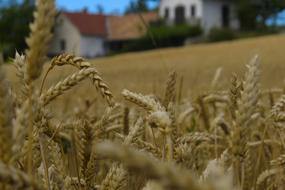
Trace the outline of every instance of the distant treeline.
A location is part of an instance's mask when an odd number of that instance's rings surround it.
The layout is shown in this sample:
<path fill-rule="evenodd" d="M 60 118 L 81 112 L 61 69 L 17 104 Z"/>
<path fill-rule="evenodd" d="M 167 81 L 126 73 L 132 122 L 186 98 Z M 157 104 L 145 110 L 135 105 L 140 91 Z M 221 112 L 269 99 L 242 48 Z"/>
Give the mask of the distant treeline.
<path fill-rule="evenodd" d="M 25 38 L 29 33 L 29 24 L 33 19 L 33 13 L 34 7 L 33 3 L 29 0 L 25 0 L 20 3 L 17 1 L 10 1 L 9 4 L 2 4 L 2 7 L 0 7 L 0 50 L 4 55 L 5 58 L 13 56 L 16 50 L 23 52 L 26 47 Z"/>

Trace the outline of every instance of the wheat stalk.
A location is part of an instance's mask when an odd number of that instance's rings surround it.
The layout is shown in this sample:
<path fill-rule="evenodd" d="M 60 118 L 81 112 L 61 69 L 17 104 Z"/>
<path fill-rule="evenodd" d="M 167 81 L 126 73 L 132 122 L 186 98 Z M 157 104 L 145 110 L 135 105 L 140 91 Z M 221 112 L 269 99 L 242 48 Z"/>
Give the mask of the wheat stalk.
<path fill-rule="evenodd" d="M 4 74 L 2 70 L 2 67 L 0 67 L 0 145 L 1 143 L 0 150 L 0 157 L 4 163 L 8 163 L 10 160 L 12 156 L 12 152 L 11 148 L 12 144 L 11 138 L 12 136 L 12 132 L 11 128 L 13 113 L 12 106 L 12 102 L 8 88 L 7 82 L 5 81 Z"/>
<path fill-rule="evenodd" d="M 120 161 L 130 170 L 139 172 L 143 172 L 146 175 L 151 179 L 155 179 L 159 180 L 164 183 L 164 185 L 167 189 L 188 190 L 198 190 L 203 188 L 195 182 L 192 175 L 184 171 L 177 171 L 173 165 L 159 162 L 155 159 L 140 152 L 135 151 L 125 146 L 121 146 L 110 142 L 106 142 L 97 146 L 98 153 L 105 157 L 106 157 Z"/>
<path fill-rule="evenodd" d="M 15 189 L 21 190 L 24 189 L 29 189 L 31 188 L 35 190 L 43 190 L 44 188 L 39 184 L 35 181 L 33 180 L 29 177 L 23 172 L 13 167 L 6 165 L 0 161 L 0 181 L 3 183 L 10 185 Z"/>

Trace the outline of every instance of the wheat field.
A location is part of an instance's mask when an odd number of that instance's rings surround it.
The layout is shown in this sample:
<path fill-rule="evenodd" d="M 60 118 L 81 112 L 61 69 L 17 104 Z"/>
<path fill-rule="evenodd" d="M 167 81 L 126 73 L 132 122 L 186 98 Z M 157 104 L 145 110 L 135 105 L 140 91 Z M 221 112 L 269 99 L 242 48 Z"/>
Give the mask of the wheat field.
<path fill-rule="evenodd" d="M 162 50 L 117 56 L 90 61 L 68 54 L 63 54 L 46 61 L 46 55 L 56 12 L 53 0 L 38 0 L 34 22 L 30 25 L 31 31 L 27 38 L 28 50 L 23 54 L 16 53 L 11 65 L 0 66 L 0 189 L 37 190 L 279 190 L 284 188 L 285 182 L 285 122 L 285 100 L 283 78 L 284 67 L 282 63 L 285 58 L 282 51 L 283 35 L 217 44 Z"/>
<path fill-rule="evenodd" d="M 114 88 L 115 93 L 119 93 L 124 88 L 128 88 L 140 91 L 145 91 L 151 94 L 154 90 L 160 92 L 162 84 L 167 77 L 168 73 L 174 70 L 178 73 L 179 77 L 183 77 L 186 85 L 185 95 L 193 94 L 196 91 L 203 91 L 209 88 L 209 84 L 213 78 L 217 69 L 221 67 L 223 70 L 221 74 L 220 87 L 224 87 L 229 84 L 227 80 L 233 72 L 241 74 L 245 71 L 244 65 L 247 64 L 254 55 L 258 54 L 261 60 L 261 65 L 262 73 L 261 80 L 263 88 L 269 88 L 275 85 L 276 87 L 282 85 L 285 66 L 284 62 L 285 56 L 283 48 L 285 44 L 285 34 L 264 37 L 238 40 L 236 41 L 211 44 L 204 44 L 178 48 L 171 48 L 139 53 L 132 53 L 96 60 L 92 62 L 99 69 Z"/>
<path fill-rule="evenodd" d="M 131 53 L 103 58 L 99 58 L 90 61 L 102 74 L 107 80 L 115 95 L 119 96 L 121 91 L 125 88 L 131 89 L 135 91 L 143 91 L 146 93 L 158 93 L 162 96 L 163 90 L 161 87 L 168 75 L 168 73 L 174 70 L 177 72 L 179 79 L 183 78 L 183 82 L 188 87 L 183 89 L 183 96 L 198 95 L 196 92 L 207 91 L 218 68 L 222 68 L 219 84 L 219 88 L 229 87 L 229 79 L 232 73 L 242 74 L 245 70 L 244 64 L 247 64 L 254 55 L 258 54 L 261 60 L 262 77 L 261 77 L 262 89 L 278 87 L 283 85 L 285 65 L 285 55 L 282 47 L 285 46 L 285 34 L 281 34 L 264 37 L 245 39 L 229 42 L 195 45 L 187 47 L 177 48 L 171 48 L 149 51 L 138 53 Z M 67 66 L 66 68 L 57 70 L 50 73 L 47 85 L 48 86 L 72 73 L 74 70 Z M 15 68 L 11 66 L 7 66 L 7 78 L 13 82 L 16 82 Z M 85 88 L 81 89 L 77 91 L 84 92 Z"/>

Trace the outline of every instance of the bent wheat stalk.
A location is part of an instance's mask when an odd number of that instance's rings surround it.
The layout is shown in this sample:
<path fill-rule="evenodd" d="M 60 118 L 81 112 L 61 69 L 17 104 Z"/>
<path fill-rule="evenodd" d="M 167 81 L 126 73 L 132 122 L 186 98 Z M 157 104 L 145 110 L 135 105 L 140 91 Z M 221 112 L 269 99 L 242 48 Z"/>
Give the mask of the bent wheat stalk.
<path fill-rule="evenodd" d="M 79 69 L 81 69 L 91 67 L 91 64 L 85 60 L 81 57 L 77 57 L 73 55 L 67 54 L 62 54 L 55 57 L 51 60 L 51 65 L 50 67 L 60 66 L 69 65 L 76 67 Z"/>
<path fill-rule="evenodd" d="M 62 54 L 53 58 L 51 61 L 50 67 L 48 69 L 43 78 L 40 90 L 40 95 L 42 91 L 44 86 L 44 83 L 47 77 L 50 72 L 55 66 L 59 66 L 70 65 L 75 67 L 79 69 L 87 68 L 91 67 L 91 64 L 83 59 L 84 58 L 73 56 L 75 55 L 66 54 Z"/>
<path fill-rule="evenodd" d="M 116 104 L 113 98 L 113 95 L 106 83 L 103 80 L 96 69 L 95 68 L 91 68 L 91 64 L 83 59 L 83 58 L 68 54 L 62 54 L 52 59 L 51 64 L 44 77 L 41 85 L 40 92 L 41 93 L 46 79 L 49 72 L 56 66 L 71 65 L 81 70 L 94 69 L 93 73 L 88 75 L 88 76 L 92 81 L 101 94 L 103 98 L 107 100 L 108 105 L 112 107 Z"/>
<path fill-rule="evenodd" d="M 40 99 L 43 105 L 47 105 L 48 104 L 54 99 L 65 92 L 66 91 L 70 89 L 81 81 L 88 77 L 91 77 L 98 88 L 103 97 L 106 99 L 110 106 L 113 106 L 114 104 L 112 93 L 109 90 L 109 89 L 102 79 L 98 74 L 97 70 L 94 68 L 87 68 L 79 71 L 68 77 L 62 81 L 61 81 L 54 86 L 49 89 L 46 93 L 41 95 Z"/>

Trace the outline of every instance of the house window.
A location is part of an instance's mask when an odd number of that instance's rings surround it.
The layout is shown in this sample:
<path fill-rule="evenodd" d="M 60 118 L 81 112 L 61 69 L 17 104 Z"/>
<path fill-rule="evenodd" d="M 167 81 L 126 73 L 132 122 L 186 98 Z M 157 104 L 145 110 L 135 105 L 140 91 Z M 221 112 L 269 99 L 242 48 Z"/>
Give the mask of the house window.
<path fill-rule="evenodd" d="M 169 8 L 165 8 L 164 13 L 164 18 L 167 19 L 169 18 Z"/>
<path fill-rule="evenodd" d="M 66 49 L 66 42 L 63 38 L 61 41 L 60 39 L 60 50 L 63 51 Z"/>
<path fill-rule="evenodd" d="M 222 12 L 221 10 L 222 14 L 222 26 L 226 28 L 228 28 L 230 24 L 230 9 L 228 5 L 223 5 L 222 8 Z"/>
<path fill-rule="evenodd" d="M 185 10 L 184 6 L 177 6 L 175 9 L 175 23 L 177 24 L 181 24 L 185 23 Z"/>
<path fill-rule="evenodd" d="M 195 5 L 191 5 L 190 9 L 191 11 L 191 17 L 196 17 L 196 6 Z"/>

